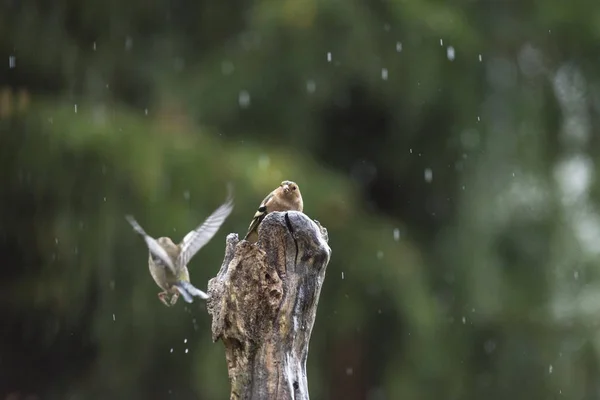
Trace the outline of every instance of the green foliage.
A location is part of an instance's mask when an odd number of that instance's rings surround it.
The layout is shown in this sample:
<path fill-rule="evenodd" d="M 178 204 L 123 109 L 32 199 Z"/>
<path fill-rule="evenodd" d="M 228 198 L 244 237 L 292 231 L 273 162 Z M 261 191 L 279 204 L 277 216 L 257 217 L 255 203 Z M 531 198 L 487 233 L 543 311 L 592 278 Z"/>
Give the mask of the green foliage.
<path fill-rule="evenodd" d="M 0 211 L 0 248 L 5 258 L 1 288 L 0 396 L 18 390 L 48 398 L 224 398 L 229 390 L 222 346 L 211 343 L 209 319 L 202 303 L 165 308 L 156 297 L 158 289 L 148 274 L 146 247 L 123 218 L 131 212 L 150 234 L 179 238 L 203 219 L 225 198 L 227 181 L 235 185 L 236 207 L 215 239 L 190 264 L 191 279 L 199 288 L 219 270 L 227 232 L 244 233 L 259 201 L 283 179 L 293 179 L 301 186 L 307 214 L 327 227 L 333 252 L 322 293 L 308 361 L 309 385 L 313 399 L 480 398 L 592 398 L 598 391 L 598 273 L 597 158 L 599 8 L 588 2 L 491 2 L 295 0 L 247 2 L 100 2 L 87 0 L 8 2 L 0 6 L 0 56 L 10 61 L 0 64 L 0 175 L 3 186 Z"/>

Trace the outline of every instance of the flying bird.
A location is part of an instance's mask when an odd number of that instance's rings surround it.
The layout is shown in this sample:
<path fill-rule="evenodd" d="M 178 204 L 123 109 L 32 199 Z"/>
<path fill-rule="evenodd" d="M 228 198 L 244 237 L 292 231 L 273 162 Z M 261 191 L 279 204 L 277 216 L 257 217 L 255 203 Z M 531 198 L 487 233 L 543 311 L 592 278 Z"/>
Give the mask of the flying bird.
<path fill-rule="evenodd" d="M 303 211 L 303 199 L 298 185 L 294 182 L 286 180 L 281 182 L 280 186 L 267 195 L 258 208 L 249 226 L 248 231 L 244 239 L 254 242 L 258 239 L 258 227 L 268 213 L 275 211 Z"/>
<path fill-rule="evenodd" d="M 198 289 L 191 284 L 187 265 L 195 254 L 212 239 L 233 209 L 233 197 L 231 187 L 227 200 L 218 208 L 200 225 L 186 235 L 179 244 L 175 244 L 170 237 L 162 237 L 155 239 L 147 234 L 131 215 L 124 216 L 137 233 L 143 237 L 149 250 L 148 264 L 150 272 L 155 282 L 163 291 L 158 294 L 159 299 L 167 306 L 173 306 L 181 293 L 186 302 L 191 303 L 193 300 L 193 296 L 205 299 L 209 297 L 206 293 Z M 170 294 L 170 300 L 167 299 Z"/>

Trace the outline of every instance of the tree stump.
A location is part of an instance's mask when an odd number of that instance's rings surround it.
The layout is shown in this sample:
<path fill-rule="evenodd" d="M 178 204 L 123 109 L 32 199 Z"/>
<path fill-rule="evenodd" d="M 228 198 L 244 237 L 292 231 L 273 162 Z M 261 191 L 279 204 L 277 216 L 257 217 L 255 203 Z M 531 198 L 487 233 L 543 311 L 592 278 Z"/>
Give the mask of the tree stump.
<path fill-rule="evenodd" d="M 240 241 L 237 234 L 228 234 L 224 260 L 218 275 L 208 282 L 208 311 L 212 318 L 212 336 L 214 341 L 221 339 L 224 343 L 231 389 L 230 399 L 257 400 L 273 399 L 282 400 L 309 400 L 306 367 L 310 337 L 316 315 L 318 302 L 331 252 L 328 242 L 327 230 L 301 212 L 290 211 L 269 213 L 259 227 L 257 244 L 253 244 L 244 240 Z"/>

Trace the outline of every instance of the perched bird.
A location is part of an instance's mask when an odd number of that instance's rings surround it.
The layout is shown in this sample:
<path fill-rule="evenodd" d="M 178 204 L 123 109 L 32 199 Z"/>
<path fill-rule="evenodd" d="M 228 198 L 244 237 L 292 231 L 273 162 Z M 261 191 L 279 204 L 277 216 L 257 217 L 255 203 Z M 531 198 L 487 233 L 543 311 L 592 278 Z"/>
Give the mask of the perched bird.
<path fill-rule="evenodd" d="M 191 284 L 187 265 L 193 256 L 205 245 L 211 240 L 233 209 L 233 198 L 230 191 L 227 201 L 217 209 L 200 225 L 186 235 L 178 245 L 174 244 L 170 237 L 161 237 L 156 240 L 147 234 L 130 214 L 125 217 L 132 226 L 145 240 L 149 250 L 149 257 L 148 262 L 150 272 L 155 282 L 163 291 L 158 294 L 159 299 L 167 306 L 175 305 L 180 293 L 187 303 L 192 303 L 192 295 L 207 300 L 208 295 Z M 167 301 L 169 294 L 171 299 Z"/>
<path fill-rule="evenodd" d="M 288 211 L 290 210 L 303 212 L 303 200 L 298 185 L 294 182 L 288 180 L 281 182 L 280 186 L 274 190 L 262 201 L 249 226 L 248 231 L 244 239 L 255 242 L 258 236 L 258 227 L 268 213 L 275 211 Z"/>

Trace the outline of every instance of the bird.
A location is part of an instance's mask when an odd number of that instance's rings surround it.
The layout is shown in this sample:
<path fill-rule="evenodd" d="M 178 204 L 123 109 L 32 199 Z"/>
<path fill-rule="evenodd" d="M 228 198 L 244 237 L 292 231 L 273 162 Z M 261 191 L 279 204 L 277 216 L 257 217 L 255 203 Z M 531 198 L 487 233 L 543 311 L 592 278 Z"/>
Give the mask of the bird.
<path fill-rule="evenodd" d="M 227 200 L 219 207 L 201 224 L 187 234 L 179 244 L 175 244 L 170 237 L 162 237 L 155 239 L 147 234 L 144 230 L 131 215 L 125 215 L 126 219 L 137 233 L 143 237 L 149 250 L 149 256 L 148 261 L 150 273 L 155 282 L 163 291 L 158 293 L 159 300 L 168 307 L 175 305 L 181 293 L 186 302 L 192 303 L 194 296 L 205 300 L 209 298 L 206 293 L 198 289 L 191 284 L 187 265 L 194 255 L 211 240 L 233 209 L 233 197 L 231 187 Z M 167 299 L 170 294 L 170 300 Z"/>
<path fill-rule="evenodd" d="M 294 181 L 284 180 L 279 186 L 268 195 L 264 199 L 260 204 L 250 224 L 244 240 L 255 242 L 258 237 L 258 227 L 268 213 L 275 211 L 303 211 L 303 201 L 299 186 Z"/>

